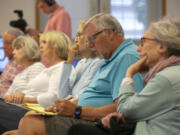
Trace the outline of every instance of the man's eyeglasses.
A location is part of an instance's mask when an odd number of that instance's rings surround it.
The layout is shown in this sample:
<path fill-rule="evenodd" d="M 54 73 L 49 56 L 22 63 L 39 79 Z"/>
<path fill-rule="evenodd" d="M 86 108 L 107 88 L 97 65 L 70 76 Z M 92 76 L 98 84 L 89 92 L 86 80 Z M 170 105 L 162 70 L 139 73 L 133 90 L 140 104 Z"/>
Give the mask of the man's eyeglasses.
<path fill-rule="evenodd" d="M 96 38 L 97 38 L 98 34 L 99 35 L 106 30 L 108 29 L 104 29 L 102 30 L 98 32 L 97 32 L 91 36 L 87 38 L 87 42 L 92 43 L 94 43 Z"/>
<path fill-rule="evenodd" d="M 142 37 L 141 40 L 141 46 L 143 46 L 145 42 L 145 40 L 158 41 L 156 39 L 146 38 L 147 37 Z"/>

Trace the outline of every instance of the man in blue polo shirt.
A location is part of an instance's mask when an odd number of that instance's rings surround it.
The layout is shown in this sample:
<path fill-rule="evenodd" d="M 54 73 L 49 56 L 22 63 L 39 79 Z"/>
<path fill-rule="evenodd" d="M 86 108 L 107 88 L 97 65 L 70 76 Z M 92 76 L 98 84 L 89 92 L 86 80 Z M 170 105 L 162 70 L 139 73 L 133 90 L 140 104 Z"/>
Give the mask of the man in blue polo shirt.
<path fill-rule="evenodd" d="M 128 67 L 139 59 L 139 56 L 136 51 L 136 47 L 131 40 L 124 40 L 121 44 L 116 50 L 110 58 L 105 60 L 105 61 L 96 73 L 92 81 L 88 87 L 81 95 L 78 101 L 78 105 L 81 106 L 103 106 L 109 104 L 113 104 L 113 103 L 116 99 L 118 96 L 119 89 L 121 82 L 125 75 L 126 71 Z M 142 79 L 142 75 L 138 74 L 133 78 L 137 81 L 134 83 L 136 92 L 141 92 L 139 91 L 143 88 Z"/>
<path fill-rule="evenodd" d="M 95 124 L 92 122 L 96 119 L 100 119 L 108 114 L 116 111 L 117 100 L 118 96 L 119 90 L 120 85 L 128 67 L 139 59 L 139 55 L 136 51 L 136 45 L 130 40 L 125 40 L 123 30 L 118 20 L 109 14 L 101 14 L 96 15 L 88 20 L 84 28 L 84 32 L 87 38 L 88 46 L 92 48 L 99 56 L 105 59 L 104 63 L 102 65 L 96 73 L 92 80 L 90 84 L 80 96 L 78 102 L 71 102 L 66 99 L 57 99 L 55 102 L 55 107 L 48 109 L 52 111 L 55 109 L 59 115 L 54 117 L 39 118 L 39 116 L 25 116 L 19 128 L 19 132 L 23 134 L 40 135 L 46 134 L 51 135 L 59 134 L 62 135 L 66 135 L 68 130 L 71 125 L 78 123 L 84 123 Z M 139 74 L 134 76 L 134 85 L 136 91 L 139 92 L 143 87 L 142 80 L 143 76 Z M 28 128 L 30 130 L 23 130 Z M 69 117 L 63 117 L 67 115 Z"/>

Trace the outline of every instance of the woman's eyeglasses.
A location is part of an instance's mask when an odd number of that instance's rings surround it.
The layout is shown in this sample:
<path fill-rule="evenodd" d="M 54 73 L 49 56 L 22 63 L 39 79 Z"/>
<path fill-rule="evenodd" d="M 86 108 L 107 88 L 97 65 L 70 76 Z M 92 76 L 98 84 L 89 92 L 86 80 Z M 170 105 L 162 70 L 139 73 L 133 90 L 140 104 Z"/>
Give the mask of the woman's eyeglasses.
<path fill-rule="evenodd" d="M 142 37 L 141 40 L 141 46 L 143 46 L 146 40 L 156 41 L 158 40 L 150 38 Z"/>

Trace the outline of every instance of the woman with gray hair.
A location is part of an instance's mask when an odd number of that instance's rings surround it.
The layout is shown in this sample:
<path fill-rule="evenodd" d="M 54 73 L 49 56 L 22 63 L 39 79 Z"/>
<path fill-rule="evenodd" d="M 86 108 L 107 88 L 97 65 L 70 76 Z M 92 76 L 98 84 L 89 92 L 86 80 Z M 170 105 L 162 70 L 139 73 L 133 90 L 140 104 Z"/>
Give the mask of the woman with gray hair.
<path fill-rule="evenodd" d="M 125 78 L 124 78 L 119 91 L 119 99 L 117 107 L 117 112 L 109 114 L 101 120 L 103 125 L 100 130 L 100 128 L 87 125 L 79 124 L 72 126 L 69 131 L 68 135 L 91 135 L 89 134 L 107 135 L 111 133 L 120 134 L 127 134 L 129 131 L 134 135 L 176 135 L 180 133 L 180 118 L 179 120 L 180 112 L 180 80 L 179 76 L 180 68 L 180 20 L 176 19 L 166 19 L 152 24 L 141 39 L 141 43 L 137 50 L 140 53 L 141 59 L 137 62 L 128 68 Z M 148 72 L 144 78 L 144 82 L 146 85 L 140 93 L 136 93 L 134 90 L 134 81 L 132 77 L 138 72 L 143 73 Z M 138 122 L 134 131 L 132 130 L 130 131 L 130 127 L 127 127 L 128 132 L 124 131 L 125 125 L 130 121 Z M 121 122 L 117 122 L 115 130 L 112 125 L 112 117 L 116 117 L 117 121 L 120 121 L 125 124 L 117 125 Z M 106 130 L 102 130 L 103 126 L 106 127 Z"/>
<path fill-rule="evenodd" d="M 32 79 L 28 81 L 28 83 L 21 93 L 19 90 L 19 93 L 15 93 L 13 94 L 17 97 L 11 101 L 18 104 L 25 103 L 39 103 L 41 106 L 46 107 L 53 104 L 55 99 L 58 97 L 59 82 L 62 81 L 65 83 L 68 81 L 68 76 L 62 76 L 65 60 L 67 60 L 68 54 L 68 48 L 71 44 L 71 42 L 69 38 L 63 32 L 49 31 L 42 34 L 41 33 L 40 40 L 40 51 L 42 59 L 42 60 L 46 61 L 49 66 L 48 68 L 42 69 L 41 68 L 41 73 L 39 70 L 39 74 Z M 20 118 L 28 111 L 26 109 L 11 105 L 10 107 L 5 103 L 2 104 L 0 104 L 0 108 L 6 106 L 6 107 L 0 115 L 0 129 L 4 128 L 4 130 L 0 132 L 1 133 L 2 133 L 9 130 L 17 129 Z M 38 51 L 38 54 L 31 51 L 27 53 L 28 55 L 22 57 L 22 56 L 15 55 L 15 58 L 19 58 L 19 62 L 24 59 L 32 59 L 32 61 L 35 61 L 39 59 L 37 56 L 40 56 Z M 37 48 L 30 45 L 28 45 L 29 50 L 34 50 Z M 19 55 L 23 53 L 21 49 L 17 49 Z M 15 47 L 20 48 L 18 43 Z M 28 50 L 28 49 L 24 49 L 25 51 Z M 21 95 L 21 97 L 17 96 Z"/>
<path fill-rule="evenodd" d="M 27 55 L 22 58 L 27 59 L 32 59 L 32 61 L 40 60 L 40 53 L 41 53 L 42 60 L 46 62 L 49 66 L 49 68 L 45 69 L 42 72 L 42 68 L 39 72 L 40 74 L 36 76 L 32 79 L 28 81 L 25 88 L 21 91 L 22 96 L 21 97 L 17 97 L 12 101 L 8 101 L 10 102 L 19 103 L 17 104 L 26 103 L 38 103 L 45 107 L 46 107 L 53 104 L 54 100 L 57 98 L 59 85 L 58 85 L 61 78 L 61 73 L 63 68 L 64 62 L 67 59 L 68 55 L 68 48 L 71 43 L 69 39 L 64 33 L 60 32 L 52 31 L 48 31 L 50 32 L 43 33 L 40 37 L 40 52 L 33 51 L 28 51 L 30 50 L 34 50 L 38 49 L 36 48 L 30 44 L 26 47 L 24 49 Z M 16 48 L 20 48 L 17 46 L 20 44 L 17 44 Z M 18 53 L 20 54 L 21 53 L 18 49 Z M 15 58 L 18 57 L 15 54 Z M 19 85 L 18 82 L 16 85 L 20 86 Z M 11 89 L 14 90 L 14 88 Z M 9 90 L 8 93 L 10 93 Z"/>
<path fill-rule="evenodd" d="M 180 68 L 180 19 L 166 19 L 152 24 L 146 32 L 143 38 L 141 38 L 141 43 L 137 50 L 140 53 L 141 59 L 136 63 L 127 69 L 126 75 L 120 88 L 119 99 L 117 110 L 118 114 L 111 114 L 103 119 L 102 120 L 105 126 L 109 127 L 109 118 L 113 116 L 117 116 L 120 120 L 123 117 L 137 122 L 136 128 L 134 134 L 137 135 L 143 134 L 144 135 L 174 135 L 180 133 L 180 118 L 179 120 L 180 112 L 180 80 L 179 76 Z M 139 72 L 148 72 L 144 79 L 146 85 L 144 89 L 138 94 L 134 92 L 133 87 L 133 75 Z"/>
<path fill-rule="evenodd" d="M 38 44 L 30 37 L 26 36 L 19 36 L 13 43 L 13 52 L 14 58 L 18 64 L 20 64 L 23 68 L 24 70 L 17 75 L 14 80 L 12 84 L 6 93 L 3 97 L 3 99 L 7 102 L 15 102 L 15 101 L 23 96 L 23 94 L 20 94 L 25 90 L 27 90 L 28 83 L 44 69 L 45 69 L 45 66 L 40 62 L 41 56 L 40 58 L 40 53 Z"/>
<path fill-rule="evenodd" d="M 8 125 L 7 127 L 11 128 L 15 122 L 16 123 L 27 111 L 28 110 L 23 110 L 19 107 L 15 105 L 9 104 L 10 103 L 15 103 L 19 100 L 22 100 L 24 96 L 23 92 L 28 90 L 28 83 L 36 77 L 41 71 L 45 69 L 45 67 L 40 61 L 41 58 L 40 55 L 39 47 L 36 41 L 30 37 L 26 36 L 20 36 L 14 40 L 13 43 L 13 56 L 16 62 L 22 66 L 24 70 L 23 70 L 17 75 L 16 76 L 12 84 L 6 93 L 0 101 L 0 108 L 1 112 L 0 119 L 0 134 L 7 130 L 4 125 Z M 18 110 L 22 110 L 21 112 Z"/>

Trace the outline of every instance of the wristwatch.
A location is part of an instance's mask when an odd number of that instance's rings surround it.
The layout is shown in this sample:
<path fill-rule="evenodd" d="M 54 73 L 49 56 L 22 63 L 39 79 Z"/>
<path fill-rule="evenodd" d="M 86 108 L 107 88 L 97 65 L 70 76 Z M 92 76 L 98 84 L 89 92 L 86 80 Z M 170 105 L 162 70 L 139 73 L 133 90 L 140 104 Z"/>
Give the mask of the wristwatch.
<path fill-rule="evenodd" d="M 75 110 L 74 115 L 76 119 L 80 119 L 80 116 L 82 111 L 82 107 L 81 106 L 77 106 Z"/>

